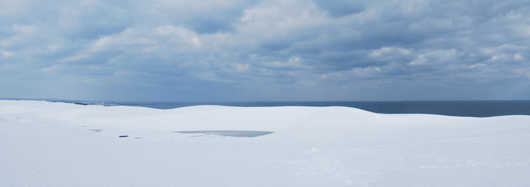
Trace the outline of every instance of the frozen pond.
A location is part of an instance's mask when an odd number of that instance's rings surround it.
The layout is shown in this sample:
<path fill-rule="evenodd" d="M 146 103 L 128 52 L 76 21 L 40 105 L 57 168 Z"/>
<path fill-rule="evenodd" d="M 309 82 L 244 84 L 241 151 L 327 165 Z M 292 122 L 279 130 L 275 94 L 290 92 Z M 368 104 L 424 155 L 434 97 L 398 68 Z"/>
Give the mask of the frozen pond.
<path fill-rule="evenodd" d="M 176 133 L 193 134 L 197 134 L 216 135 L 224 136 L 239 137 L 256 137 L 271 134 L 275 132 L 267 131 L 250 131 L 230 130 L 206 130 L 204 131 L 175 131 Z"/>

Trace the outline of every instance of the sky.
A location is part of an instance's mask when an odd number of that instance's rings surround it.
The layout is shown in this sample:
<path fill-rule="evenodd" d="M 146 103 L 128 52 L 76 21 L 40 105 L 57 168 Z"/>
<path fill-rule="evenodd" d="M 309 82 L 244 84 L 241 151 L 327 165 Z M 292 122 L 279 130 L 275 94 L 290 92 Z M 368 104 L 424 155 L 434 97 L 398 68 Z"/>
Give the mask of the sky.
<path fill-rule="evenodd" d="M 265 0 L 261 1 L 231 0 L 177 0 L 127 1 L 91 0 L 76 1 L 66 0 L 22 0 L 18 1 L 0 1 L 0 98 L 45 98 L 75 100 L 146 101 L 386 101 L 409 100 L 530 100 L 530 1 L 483 0 L 479 1 L 445 0 L 441 1 L 417 0 L 381 1 Z"/>

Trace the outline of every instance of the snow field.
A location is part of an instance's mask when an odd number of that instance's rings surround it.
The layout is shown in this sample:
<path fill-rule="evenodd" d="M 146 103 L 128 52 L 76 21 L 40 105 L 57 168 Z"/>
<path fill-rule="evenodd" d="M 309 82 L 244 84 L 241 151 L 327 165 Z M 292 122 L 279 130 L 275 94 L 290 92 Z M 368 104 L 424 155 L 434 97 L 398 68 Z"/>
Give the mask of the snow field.
<path fill-rule="evenodd" d="M 0 101 L 0 180 L 0 186 L 237 186 L 396 186 L 400 187 L 455 186 L 530 186 L 530 148 L 530 116 L 510 116 L 479 118 L 413 114 L 376 114 L 353 108 L 339 107 L 241 107 L 201 106 L 164 110 L 136 107 L 123 107 L 83 106 L 74 104 L 33 101 Z M 275 133 L 256 137 L 234 137 L 215 134 L 182 134 L 174 131 L 270 131 Z"/>

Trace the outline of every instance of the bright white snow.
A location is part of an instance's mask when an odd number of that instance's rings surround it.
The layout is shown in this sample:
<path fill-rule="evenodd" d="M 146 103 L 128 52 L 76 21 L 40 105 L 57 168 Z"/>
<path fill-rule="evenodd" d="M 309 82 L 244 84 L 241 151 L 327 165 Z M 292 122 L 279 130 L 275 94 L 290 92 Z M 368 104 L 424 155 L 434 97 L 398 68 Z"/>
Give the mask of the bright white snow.
<path fill-rule="evenodd" d="M 0 186 L 127 186 L 290 186 L 360 186 L 397 187 L 460 186 L 464 187 L 513 186 L 530 187 L 530 116 L 509 116 L 485 118 L 457 117 L 411 114 L 376 114 L 353 108 L 339 107 L 239 107 L 201 106 L 164 110 L 135 107 L 123 107 L 85 106 L 70 104 L 33 101 L 0 101 Z M 200 134 L 182 134 L 174 131 L 270 131 L 275 133 L 256 137 L 238 137 L 222 136 L 214 133 Z"/>

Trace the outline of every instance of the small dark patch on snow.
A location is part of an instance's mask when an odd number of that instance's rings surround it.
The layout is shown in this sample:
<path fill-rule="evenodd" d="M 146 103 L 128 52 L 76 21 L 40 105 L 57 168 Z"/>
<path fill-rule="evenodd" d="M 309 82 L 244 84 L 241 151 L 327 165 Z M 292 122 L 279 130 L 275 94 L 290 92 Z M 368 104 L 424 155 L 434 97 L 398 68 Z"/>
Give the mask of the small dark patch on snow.
<path fill-rule="evenodd" d="M 124 138 L 128 137 L 128 135 L 120 135 L 119 138 Z"/>

